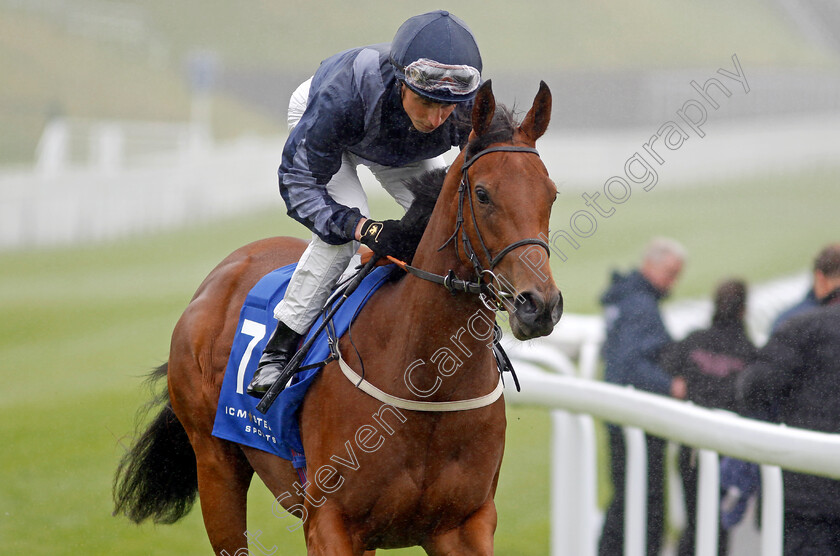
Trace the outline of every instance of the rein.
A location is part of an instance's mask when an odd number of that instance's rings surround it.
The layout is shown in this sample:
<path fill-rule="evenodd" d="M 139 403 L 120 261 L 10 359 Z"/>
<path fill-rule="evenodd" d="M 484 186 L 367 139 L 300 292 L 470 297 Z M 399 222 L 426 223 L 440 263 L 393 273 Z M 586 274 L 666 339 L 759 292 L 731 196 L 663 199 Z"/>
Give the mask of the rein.
<path fill-rule="evenodd" d="M 478 226 L 472 201 L 472 187 L 469 180 L 468 169 L 482 156 L 495 152 L 515 152 L 539 155 L 535 148 L 511 146 L 491 147 L 480 151 L 463 164 L 459 191 L 458 210 L 455 229 L 452 235 L 437 251 L 441 250 L 454 240 L 456 252 L 458 252 L 458 231 L 465 254 L 473 265 L 477 278 L 473 281 L 458 279 L 451 268 L 445 276 L 419 269 L 390 256 L 386 257 L 409 274 L 425 280 L 443 285 L 451 293 L 462 292 L 487 296 L 495 303 L 495 310 L 503 309 L 500 297 L 513 296 L 508 292 L 496 291 L 490 287 L 495 276 L 492 269 L 511 251 L 521 246 L 533 244 L 542 246 L 550 254 L 548 243 L 538 238 L 527 238 L 511 243 L 492 256 L 484 241 Z M 497 339 L 493 343 L 493 352 L 496 359 L 500 375 L 496 388 L 488 394 L 472 399 L 442 402 L 432 402 L 403 399 L 386 393 L 365 380 L 363 370 L 360 376 L 344 360 L 338 347 L 338 340 L 331 326 L 328 331 L 331 356 L 326 360 L 313 366 L 318 366 L 337 360 L 340 368 L 346 378 L 358 388 L 374 398 L 395 407 L 414 411 L 441 412 L 470 410 L 488 406 L 500 398 L 504 390 L 503 372 L 511 372 L 519 391 L 519 383 L 508 358 Z M 469 199 L 470 216 L 481 248 L 489 264 L 489 268 L 483 268 L 464 226 L 464 197 Z M 366 275 L 375 263 L 375 256 L 358 274 Z M 491 283 L 484 282 L 485 275 L 490 275 Z"/>
<path fill-rule="evenodd" d="M 470 182 L 468 170 L 482 156 L 496 152 L 515 152 L 539 155 L 535 148 L 508 145 L 487 148 L 477 153 L 464 163 L 461 169 L 462 175 L 458 191 L 458 210 L 454 232 L 438 250 L 440 251 L 453 241 L 458 254 L 458 242 L 459 238 L 467 259 L 472 263 L 475 273 L 476 281 L 458 279 L 451 268 L 445 276 L 429 272 L 412 266 L 404 262 L 387 257 L 408 273 L 422 279 L 443 285 L 451 293 L 461 292 L 487 295 L 499 309 L 503 307 L 499 298 L 513 296 L 508 292 L 502 292 L 489 288 L 495 276 L 493 270 L 509 252 L 524 245 L 534 244 L 543 247 L 550 256 L 550 249 L 546 242 L 538 238 L 526 238 L 509 244 L 493 256 L 486 245 L 477 223 L 472 197 L 472 186 Z M 470 216 L 481 248 L 489 265 L 489 269 L 483 267 L 464 226 L 464 210 L 465 198 L 469 200 Z M 491 282 L 487 283 L 483 278 L 489 274 Z"/>
<path fill-rule="evenodd" d="M 520 246 L 533 244 L 542 246 L 550 254 L 549 245 L 539 238 L 527 238 L 511 243 L 492 256 L 479 230 L 472 200 L 472 187 L 469 180 L 468 169 L 482 156 L 495 152 L 515 152 L 539 155 L 535 148 L 511 146 L 489 147 L 477 153 L 463 164 L 461 181 L 459 187 L 458 213 L 454 232 L 437 251 L 441 250 L 454 240 L 457 254 L 459 233 L 465 254 L 473 265 L 477 279 L 473 281 L 458 279 L 452 269 L 444 276 L 417 268 L 389 256 L 387 258 L 408 273 L 425 280 L 442 285 L 451 293 L 461 292 L 489 296 L 496 306 L 491 307 L 485 302 L 489 309 L 498 310 L 504 309 L 500 297 L 513 295 L 508 292 L 495 291 L 491 287 L 494 277 L 493 270 L 503 257 Z M 332 335 L 330 339 L 331 360 L 337 360 L 343 375 L 358 388 L 375 399 L 398 408 L 416 411 L 435 412 L 463 411 L 485 407 L 496 402 L 501 397 L 504 387 L 503 372 L 511 372 L 518 392 L 519 382 L 508 358 L 494 333 L 493 351 L 500 374 L 496 388 L 488 394 L 471 399 L 441 402 L 419 401 L 396 397 L 379 389 L 364 378 L 364 370 L 360 376 L 344 360 L 338 348 L 338 340 Z M 489 268 L 483 268 L 464 226 L 464 197 L 469 199 L 470 216 L 481 248 L 489 264 Z M 489 274 L 491 283 L 484 282 L 484 277 Z"/>

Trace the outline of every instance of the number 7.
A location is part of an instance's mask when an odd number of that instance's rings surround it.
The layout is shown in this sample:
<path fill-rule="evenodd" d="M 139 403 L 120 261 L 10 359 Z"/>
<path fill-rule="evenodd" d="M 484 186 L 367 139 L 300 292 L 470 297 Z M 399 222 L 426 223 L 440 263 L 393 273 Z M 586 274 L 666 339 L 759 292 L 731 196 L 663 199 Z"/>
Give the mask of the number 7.
<path fill-rule="evenodd" d="M 244 394 L 244 378 L 245 372 L 255 346 L 259 341 L 265 337 L 266 333 L 266 326 L 257 322 L 248 319 L 244 319 L 242 327 L 241 334 L 252 337 L 240 361 L 237 376 L 237 385 L 236 392 L 239 394 Z"/>

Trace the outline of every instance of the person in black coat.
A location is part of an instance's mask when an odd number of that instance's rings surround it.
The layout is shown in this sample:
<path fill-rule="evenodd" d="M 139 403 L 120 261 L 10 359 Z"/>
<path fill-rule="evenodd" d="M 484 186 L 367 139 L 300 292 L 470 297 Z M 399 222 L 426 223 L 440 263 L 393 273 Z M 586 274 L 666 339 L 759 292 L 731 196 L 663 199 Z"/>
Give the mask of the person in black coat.
<path fill-rule="evenodd" d="M 770 419 L 776 410 L 775 420 L 788 426 L 830 433 L 840 433 L 840 317 L 840 243 L 825 248 L 817 258 L 814 285 L 814 291 L 820 303 L 818 307 L 793 317 L 782 324 L 759 352 L 757 361 L 740 374 L 736 383 L 737 394 L 743 413 L 752 417 Z M 840 481 L 791 471 L 783 471 L 785 512 L 784 541 L 786 555 L 840 555 Z"/>
<path fill-rule="evenodd" d="M 736 411 L 735 382 L 739 372 L 743 371 L 756 357 L 757 349 L 747 335 L 744 320 L 746 310 L 747 290 L 746 284 L 740 280 L 726 280 L 717 287 L 714 299 L 714 309 L 711 327 L 691 333 L 684 340 L 670 345 L 663 352 L 662 367 L 674 376 L 683 376 L 687 387 L 687 399 L 700 406 Z M 696 516 L 698 470 L 697 465 L 697 450 L 688 446 L 681 446 L 679 454 L 679 465 L 684 489 L 687 523 L 680 540 L 678 556 L 693 556 L 695 552 Z M 728 534 L 724 527 L 719 527 L 718 554 L 727 555 Z"/>

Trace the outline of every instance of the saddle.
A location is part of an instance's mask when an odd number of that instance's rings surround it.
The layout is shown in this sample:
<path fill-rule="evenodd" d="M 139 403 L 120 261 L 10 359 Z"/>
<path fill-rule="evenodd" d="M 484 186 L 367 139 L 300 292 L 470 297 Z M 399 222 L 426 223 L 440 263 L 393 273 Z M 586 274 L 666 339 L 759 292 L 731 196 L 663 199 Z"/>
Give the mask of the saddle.
<path fill-rule="evenodd" d="M 361 309 L 377 289 L 394 278 L 395 273 L 402 274 L 396 265 L 373 261 L 368 254 L 364 273 L 360 273 L 354 289 L 337 308 L 318 320 L 308 334 L 305 344 L 310 344 L 305 352 L 300 352 L 299 368 L 288 387 L 282 388 L 263 412 L 259 407 L 268 395 L 260 400 L 247 395 L 244 388 L 250 382 L 269 334 L 276 326 L 273 309 L 283 296 L 296 265 L 290 265 L 271 272 L 258 282 L 247 296 L 240 313 L 240 317 L 222 385 L 213 431 L 214 436 L 262 450 L 291 461 L 296 468 L 305 468 L 304 451 L 297 419 L 297 414 L 309 386 L 325 364 L 341 356 L 337 352 L 337 340 L 346 332 Z M 500 372 L 511 372 L 518 390 L 519 384 L 509 360 L 499 342 L 501 331 L 497 329 L 493 349 Z M 500 388 L 492 393 L 496 398 L 502 393 Z M 364 377 L 357 377 L 360 388 Z"/>
<path fill-rule="evenodd" d="M 331 354 L 326 334 L 319 334 L 320 320 L 315 323 L 307 338 L 312 341 L 307 353 L 300 361 L 302 369 L 294 377 L 289 385 L 276 396 L 276 402 L 264 413 L 256 408 L 262 401 L 245 394 L 245 387 L 252 378 L 269 334 L 277 325 L 272 310 L 282 298 L 296 265 L 289 265 L 267 274 L 250 291 L 242 307 L 221 390 L 213 432 L 214 436 L 263 450 L 302 465 L 303 448 L 296 414 L 310 385 Z M 347 330 L 356 314 L 375 291 L 390 279 L 394 266 L 376 267 L 360 281 L 355 291 L 331 317 L 331 326 L 339 337 Z"/>

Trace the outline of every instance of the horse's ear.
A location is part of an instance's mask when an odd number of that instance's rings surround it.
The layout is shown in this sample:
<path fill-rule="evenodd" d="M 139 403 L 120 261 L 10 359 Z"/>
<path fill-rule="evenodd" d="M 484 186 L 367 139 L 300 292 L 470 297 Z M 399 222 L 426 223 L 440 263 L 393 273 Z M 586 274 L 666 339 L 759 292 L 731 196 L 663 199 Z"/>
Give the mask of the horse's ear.
<path fill-rule="evenodd" d="M 552 100 L 551 93 L 546 83 L 541 80 L 539 90 L 532 106 L 520 126 L 519 130 L 531 140 L 534 142 L 545 133 L 549 123 L 551 114 Z"/>
<path fill-rule="evenodd" d="M 495 101 L 492 89 L 491 80 L 486 80 L 478 90 L 475 97 L 472 113 L 472 123 L 473 133 L 477 136 L 481 136 L 490 128 L 495 112 Z"/>

